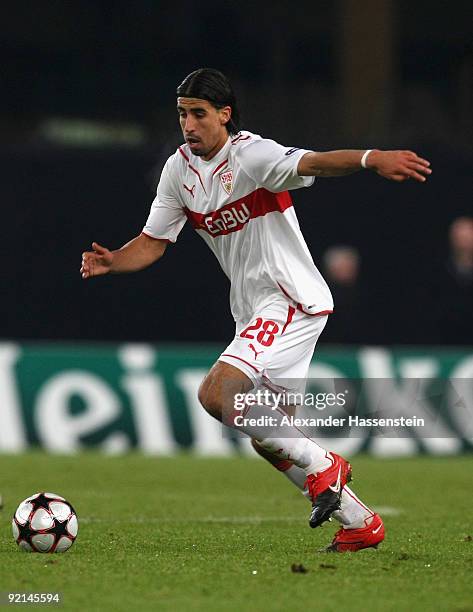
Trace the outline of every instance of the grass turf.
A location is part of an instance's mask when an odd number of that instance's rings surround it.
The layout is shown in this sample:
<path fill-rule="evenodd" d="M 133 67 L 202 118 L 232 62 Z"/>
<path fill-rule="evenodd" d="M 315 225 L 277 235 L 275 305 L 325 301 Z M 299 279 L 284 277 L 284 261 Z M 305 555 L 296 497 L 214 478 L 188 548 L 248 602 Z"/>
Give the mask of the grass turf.
<path fill-rule="evenodd" d="M 473 610 L 473 557 L 471 495 L 473 457 L 439 458 L 423 457 L 395 460 L 354 457 L 354 489 L 368 504 L 385 508 L 386 542 L 378 549 L 340 555 L 315 552 L 329 542 L 338 525 L 331 523 L 312 531 L 307 526 L 309 504 L 293 486 L 262 460 L 245 458 L 220 459 L 191 457 L 155 458 L 132 455 L 113 457 L 91 454 L 63 457 L 34 453 L 17 456 L 0 456 L 0 489 L 5 506 L 0 512 L 0 591 L 61 592 L 65 610 L 196 610 L 216 611 L 373 610 Z M 11 536 L 10 520 L 18 502 L 38 490 L 51 490 L 69 499 L 78 512 L 80 527 L 78 539 L 72 549 L 62 556 L 21 553 Z M 292 573 L 291 564 L 303 564 L 308 573 Z"/>

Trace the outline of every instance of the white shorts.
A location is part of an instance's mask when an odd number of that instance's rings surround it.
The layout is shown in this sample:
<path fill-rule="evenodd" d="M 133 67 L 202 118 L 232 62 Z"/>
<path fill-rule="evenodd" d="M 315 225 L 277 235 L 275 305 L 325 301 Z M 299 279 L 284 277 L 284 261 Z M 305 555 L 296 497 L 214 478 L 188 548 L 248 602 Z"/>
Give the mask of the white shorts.
<path fill-rule="evenodd" d="M 317 341 L 326 324 L 328 315 L 311 316 L 302 312 L 287 300 L 282 300 L 273 303 L 254 315 L 249 322 L 237 323 L 236 334 L 233 340 L 218 359 L 235 366 L 250 378 L 256 388 L 273 386 L 278 390 L 297 391 L 303 393 L 305 388 L 305 381 Z"/>

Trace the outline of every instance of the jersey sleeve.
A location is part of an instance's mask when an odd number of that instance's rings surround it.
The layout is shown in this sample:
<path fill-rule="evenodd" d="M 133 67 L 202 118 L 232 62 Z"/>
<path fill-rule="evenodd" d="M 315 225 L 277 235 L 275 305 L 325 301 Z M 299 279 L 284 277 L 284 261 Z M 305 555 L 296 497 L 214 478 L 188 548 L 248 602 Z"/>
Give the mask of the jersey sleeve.
<path fill-rule="evenodd" d="M 167 160 L 162 172 L 157 190 L 157 194 L 151 205 L 150 212 L 146 223 L 142 231 L 146 235 L 158 239 L 165 239 L 171 242 L 176 242 L 178 236 L 184 225 L 187 218 L 182 206 L 175 194 L 173 175 L 173 169 L 174 155 Z"/>
<path fill-rule="evenodd" d="M 241 166 L 245 173 L 261 187 L 265 188 L 272 192 L 279 192 L 311 186 L 314 181 L 314 177 L 302 177 L 297 174 L 297 168 L 300 158 L 310 151 L 303 149 L 285 147 L 272 140 L 258 138 L 239 145 L 236 155 Z"/>

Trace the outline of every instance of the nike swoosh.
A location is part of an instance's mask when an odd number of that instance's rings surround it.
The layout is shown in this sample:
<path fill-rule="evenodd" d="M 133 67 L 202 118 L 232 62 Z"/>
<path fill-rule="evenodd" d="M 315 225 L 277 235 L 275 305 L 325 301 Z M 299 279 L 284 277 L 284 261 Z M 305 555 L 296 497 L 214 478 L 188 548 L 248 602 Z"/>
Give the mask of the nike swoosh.
<path fill-rule="evenodd" d="M 383 525 L 379 525 L 375 530 L 372 530 L 373 535 L 374 534 L 377 534 L 381 528 L 382 526 Z"/>
<path fill-rule="evenodd" d="M 334 487 L 330 485 L 329 486 L 328 488 L 334 492 L 337 493 L 340 491 L 341 479 L 341 468 L 340 466 L 337 481 L 335 487 Z"/>

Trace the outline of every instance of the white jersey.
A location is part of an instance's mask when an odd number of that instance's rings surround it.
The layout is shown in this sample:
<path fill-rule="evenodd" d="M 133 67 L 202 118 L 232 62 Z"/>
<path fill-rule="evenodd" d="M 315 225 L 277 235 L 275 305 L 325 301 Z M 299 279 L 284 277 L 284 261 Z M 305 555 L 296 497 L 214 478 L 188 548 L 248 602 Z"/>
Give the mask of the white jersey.
<path fill-rule="evenodd" d="M 244 130 L 228 140 L 224 147 L 209 161 L 193 155 L 187 145 L 182 146 L 166 161 L 143 233 L 151 237 L 175 242 L 187 218 L 216 256 L 223 270 L 231 281 L 230 304 L 235 321 L 244 322 L 283 294 L 308 315 L 325 314 L 332 311 L 333 303 L 329 288 L 315 265 L 301 232 L 288 190 L 312 185 L 315 178 L 298 176 L 297 168 L 300 158 L 309 151 L 284 146 Z"/>

